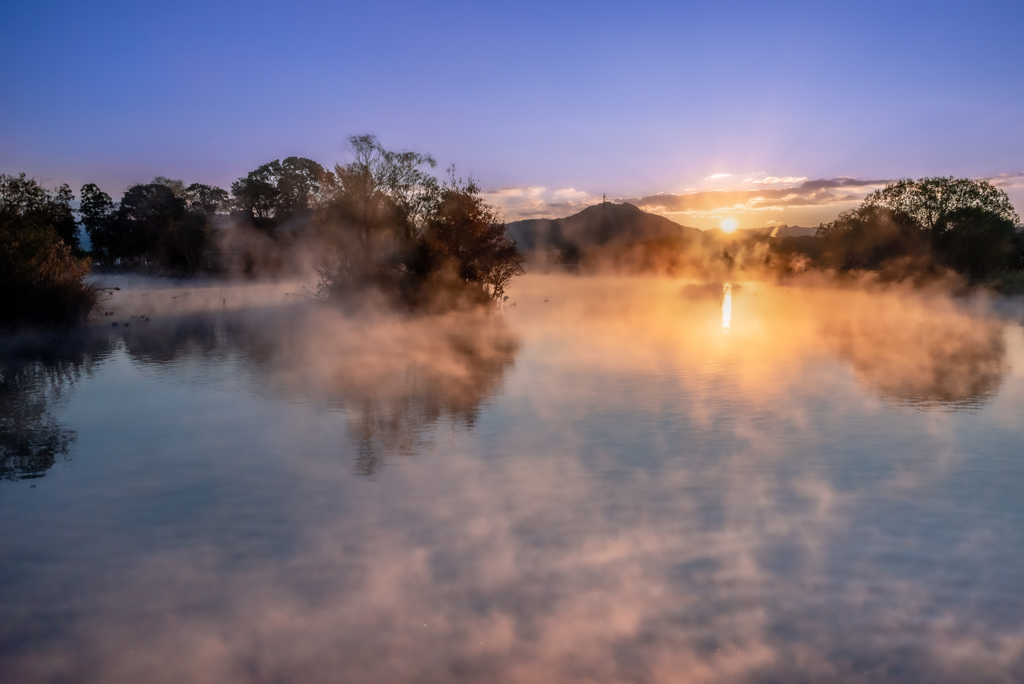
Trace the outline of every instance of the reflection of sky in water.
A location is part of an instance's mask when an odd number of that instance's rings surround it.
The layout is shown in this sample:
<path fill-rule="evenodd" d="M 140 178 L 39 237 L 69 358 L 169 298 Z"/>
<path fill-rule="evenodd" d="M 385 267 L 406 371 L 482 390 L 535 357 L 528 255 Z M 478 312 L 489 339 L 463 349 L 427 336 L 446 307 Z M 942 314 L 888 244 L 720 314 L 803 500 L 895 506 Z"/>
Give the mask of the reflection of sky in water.
<path fill-rule="evenodd" d="M 0 669 L 1 681 L 601 681 L 906 682 L 1017 681 L 1024 670 L 1024 465 L 1019 457 L 1024 399 L 1024 351 L 1020 325 L 995 316 L 984 302 L 921 294 L 802 291 L 747 284 L 735 291 L 665 282 L 528 278 L 513 295 L 518 305 L 498 318 L 359 322 L 321 313 L 180 319 L 157 331 L 109 332 L 109 349 L 51 411 L 63 430 L 76 433 L 69 460 L 56 463 L 43 478 L 0 484 Z M 735 312 L 725 337 L 725 294 Z"/>

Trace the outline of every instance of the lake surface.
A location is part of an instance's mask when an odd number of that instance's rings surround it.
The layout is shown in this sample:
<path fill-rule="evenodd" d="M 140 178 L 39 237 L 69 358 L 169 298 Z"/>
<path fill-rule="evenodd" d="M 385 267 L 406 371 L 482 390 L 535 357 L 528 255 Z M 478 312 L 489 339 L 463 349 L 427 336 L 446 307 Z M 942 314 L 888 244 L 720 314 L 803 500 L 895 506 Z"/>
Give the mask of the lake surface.
<path fill-rule="evenodd" d="M 502 312 L 411 318 L 367 311 L 346 314 L 285 295 L 298 287 L 121 282 L 95 325 L 73 334 L 4 340 L 0 384 L 0 682 L 1021 682 L 1024 675 L 1024 306 L 1018 301 L 899 288 L 865 290 L 536 275 L 519 280 Z"/>

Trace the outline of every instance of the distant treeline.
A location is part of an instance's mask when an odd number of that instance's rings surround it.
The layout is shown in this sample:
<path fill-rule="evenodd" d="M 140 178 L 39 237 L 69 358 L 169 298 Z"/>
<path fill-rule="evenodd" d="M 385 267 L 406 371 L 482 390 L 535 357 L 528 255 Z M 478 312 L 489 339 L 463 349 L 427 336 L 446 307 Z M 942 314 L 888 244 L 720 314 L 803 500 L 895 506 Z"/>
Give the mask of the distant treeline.
<path fill-rule="evenodd" d="M 475 181 L 462 182 L 451 169 L 443 182 L 429 172 L 437 164 L 428 154 L 384 149 L 373 135 L 350 137 L 351 161 L 328 170 L 311 159 L 292 157 L 267 163 L 235 181 L 229 189 L 161 177 L 129 187 L 117 202 L 93 183 L 83 186 L 78 210 L 68 185 L 50 191 L 26 176 L 0 176 L 0 324 L 16 321 L 71 322 L 83 318 L 96 302 L 97 292 L 82 280 L 90 267 L 147 269 L 158 272 L 193 273 L 199 271 L 254 275 L 281 275 L 315 267 L 320 276 L 316 294 L 328 300 L 372 288 L 407 306 L 443 308 L 502 299 L 508 283 L 526 269 L 514 236 L 536 257 L 591 271 L 653 272 L 722 278 L 734 271 L 788 273 L 814 268 L 841 272 L 875 271 L 891 279 L 956 271 L 970 280 L 1018 291 L 1024 283 L 1024 236 L 1007 194 L 984 181 L 940 177 L 899 181 L 869 195 L 860 206 L 819 227 L 814 236 L 774 238 L 762 233 L 731 236 L 685 228 L 629 205 L 598 204 L 566 219 L 521 221 L 509 227 L 484 203 Z M 80 226 L 90 238 L 88 251 L 79 242 Z"/>
<path fill-rule="evenodd" d="M 524 260 L 495 211 L 484 203 L 474 179 L 464 182 L 450 168 L 447 180 L 440 181 L 427 170 L 437 166 L 433 157 L 415 152 L 385 150 L 372 134 L 349 138 L 352 161 L 327 169 L 311 159 L 292 157 L 267 163 L 234 182 L 229 192 L 219 187 L 161 177 L 128 188 L 118 202 L 92 182 L 82 187 L 78 211 L 72 210 L 73 194 L 67 184 L 52 192 L 26 176 L 0 176 L 0 254 L 4 294 L 0 294 L 0 321 L 30 320 L 40 322 L 72 321 L 84 316 L 95 302 L 95 292 L 81 282 L 90 262 L 104 268 L 143 268 L 160 272 L 193 273 L 199 271 L 283 275 L 301 263 L 319 268 L 318 295 L 330 299 L 372 286 L 406 304 L 447 306 L 500 299 L 509 281 L 524 271 Z M 79 239 L 79 224 L 90 240 L 86 251 Z M 58 306 L 50 295 L 62 288 L 62 303 Z"/>

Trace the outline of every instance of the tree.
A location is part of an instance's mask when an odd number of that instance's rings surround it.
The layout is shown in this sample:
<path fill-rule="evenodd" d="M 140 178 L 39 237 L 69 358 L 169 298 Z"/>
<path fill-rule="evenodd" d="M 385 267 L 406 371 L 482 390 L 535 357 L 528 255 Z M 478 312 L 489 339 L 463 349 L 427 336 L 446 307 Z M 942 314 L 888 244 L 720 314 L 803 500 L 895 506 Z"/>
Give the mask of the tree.
<path fill-rule="evenodd" d="M 166 267 L 195 271 L 199 266 L 202 253 L 210 244 L 210 217 L 226 205 L 228 193 L 219 187 L 195 183 L 187 186 L 183 181 L 156 176 L 153 183 L 133 186 L 126 190 L 119 204 L 115 204 L 108 195 L 94 184 L 82 186 L 82 199 L 79 211 L 82 223 L 92 242 L 92 254 L 96 259 L 112 262 L 116 259 L 143 259 Z"/>
<path fill-rule="evenodd" d="M 933 233 L 937 227 L 943 226 L 948 215 L 954 212 L 967 209 L 977 209 L 989 212 L 1016 225 L 1020 221 L 1006 193 L 985 181 L 947 177 L 932 177 L 918 180 L 902 179 L 870 194 L 865 200 L 864 205 L 883 207 L 893 212 L 909 216 L 919 229 Z"/>
<path fill-rule="evenodd" d="M 229 196 L 227 192 L 219 187 L 197 183 L 186 186 L 184 181 L 161 176 L 157 176 L 152 179 L 152 184 L 159 184 L 168 187 L 175 196 L 185 201 L 186 207 L 190 210 L 199 211 L 210 216 L 226 207 Z"/>
<path fill-rule="evenodd" d="M 280 166 L 280 175 L 277 179 L 278 201 L 275 211 L 275 218 L 281 223 L 296 215 L 303 214 L 309 211 L 314 203 L 327 172 L 320 164 L 310 159 L 292 156 L 284 159 Z"/>
<path fill-rule="evenodd" d="M 89 262 L 75 256 L 72 246 L 64 241 L 62 234 L 69 232 L 69 223 L 77 228 L 69 206 L 73 196 L 66 185 L 55 191 L 49 191 L 23 173 L 18 176 L 0 175 L 0 323 L 25 321 L 47 323 L 69 323 L 82 319 L 96 303 L 97 291 L 83 280 L 89 269 Z"/>
<path fill-rule="evenodd" d="M 281 168 L 279 160 L 274 161 L 263 165 L 234 182 L 230 188 L 236 209 L 242 212 L 251 218 L 255 224 L 267 230 L 272 229 L 273 225 L 272 221 L 280 192 L 275 181 L 280 175 Z"/>
<path fill-rule="evenodd" d="M 337 164 L 326 199 L 327 219 L 340 227 L 356 229 L 358 240 L 365 250 L 371 251 L 375 242 L 388 234 L 410 241 L 418 235 L 423 222 L 436 204 L 437 180 L 421 167 L 436 167 L 436 161 L 429 155 L 411 151 L 387 151 L 372 134 L 349 137 L 349 148 L 354 159 L 346 165 Z"/>
<path fill-rule="evenodd" d="M 825 262 L 832 267 L 842 270 L 861 269 L 876 269 L 889 260 L 906 256 L 921 249 L 926 244 L 916 223 L 906 214 L 894 211 L 886 207 L 864 203 L 861 207 L 843 213 L 834 221 L 820 225 L 815 236 L 820 239 Z"/>
<path fill-rule="evenodd" d="M 163 185 L 169 188 L 175 196 L 184 200 L 188 200 L 188 194 L 183 180 L 173 179 L 162 176 L 155 176 L 150 183 L 155 184 Z"/>
<path fill-rule="evenodd" d="M 513 241 L 508 238 L 505 225 L 480 196 L 478 186 L 472 179 L 466 184 L 452 176 L 443 186 L 426 170 L 437 165 L 431 156 L 414 151 L 387 151 L 372 134 L 349 137 L 352 160 L 347 164 L 339 164 L 323 187 L 316 222 L 337 251 L 336 263 L 321 270 L 318 292 L 326 297 L 368 285 L 400 293 L 406 303 L 414 305 L 431 303 L 432 293 L 449 292 L 458 297 L 475 292 L 477 298 L 500 298 L 511 279 L 524 272 L 524 259 Z"/>
<path fill-rule="evenodd" d="M 323 183 L 328 179 L 329 173 L 315 161 L 299 157 L 288 157 L 283 162 L 276 160 L 263 165 L 232 184 L 231 191 L 236 209 L 244 214 L 256 225 L 270 232 L 294 216 L 307 213 L 312 207 Z"/>
<path fill-rule="evenodd" d="M 902 179 L 868 195 L 861 207 L 843 214 L 833 222 L 819 226 L 817 235 L 822 241 L 827 261 L 837 268 L 877 268 L 887 260 L 915 253 L 926 257 L 918 262 L 924 265 L 937 263 L 973 277 L 985 276 L 1002 270 L 1020 267 L 1020 239 L 1014 231 L 1019 219 L 1006 193 L 987 182 L 949 177 L 936 177 L 917 180 Z"/>
<path fill-rule="evenodd" d="M 454 167 L 449 171 L 450 178 L 441 189 L 437 209 L 427 220 L 424 235 L 432 271 L 450 269 L 461 281 L 478 285 L 491 298 L 500 299 L 510 281 L 525 272 L 525 260 L 514 242 L 507 235 L 506 225 L 481 197 L 479 187 L 471 177 L 466 184 L 455 178 Z"/>
<path fill-rule="evenodd" d="M 79 234 L 79 227 L 72 210 L 70 204 L 74 199 L 73 193 L 67 184 L 63 184 L 51 194 L 50 209 L 54 228 L 60 238 L 72 251 L 77 256 L 83 256 L 81 249 Z"/>
<path fill-rule="evenodd" d="M 115 216 L 114 224 L 120 240 L 120 253 L 116 255 L 125 258 L 144 258 L 159 261 L 161 254 L 161 243 L 164 235 L 174 232 L 178 224 L 184 220 L 187 211 L 185 200 L 174 193 L 172 189 L 162 183 L 130 186 L 125 192 Z"/>
<path fill-rule="evenodd" d="M 117 247 L 116 243 L 117 239 L 116 232 L 113 227 L 113 219 L 115 208 L 112 198 L 93 183 L 84 185 L 81 189 L 81 199 L 79 212 L 82 224 L 90 239 L 92 252 L 95 258 L 114 258 Z"/>
<path fill-rule="evenodd" d="M 432 157 L 418 152 L 386 150 L 373 135 L 349 137 L 349 147 L 353 158 L 349 163 L 336 165 L 334 174 L 326 175 L 316 216 L 319 231 L 335 247 L 338 262 L 322 273 L 327 290 L 333 292 L 340 284 L 367 283 L 401 279 L 416 248 L 416 242 L 425 219 L 437 202 L 437 180 L 422 168 L 437 165 Z"/>
<path fill-rule="evenodd" d="M 933 229 L 933 246 L 937 259 L 945 265 L 959 272 L 978 278 L 1006 270 L 1019 269 L 1021 265 L 1017 244 L 1015 223 L 1002 213 L 978 207 L 964 207 L 945 213 Z"/>
<path fill-rule="evenodd" d="M 113 219 L 124 251 L 119 256 L 133 258 L 144 257 L 148 260 L 165 267 L 193 271 L 199 268 L 202 253 L 209 244 L 210 221 L 209 216 L 227 194 L 219 188 L 197 184 L 186 187 L 180 182 L 180 194 L 174 192 L 173 188 L 163 183 L 131 186 L 126 192 Z"/>
<path fill-rule="evenodd" d="M 53 197 L 34 179 L 30 179 L 23 173 L 18 176 L 0 175 L 0 275 L 10 280 L 28 280 L 38 270 L 41 260 L 50 246 L 57 243 L 60 239 L 54 227 Z"/>
<path fill-rule="evenodd" d="M 3 193 L 7 212 L 17 212 L 21 220 L 38 226 L 47 225 L 53 228 L 59 238 L 76 254 L 80 254 L 80 245 L 78 225 L 70 205 L 74 196 L 68 185 L 64 184 L 55 190 L 47 191 L 34 179 L 27 178 L 23 172 L 18 177 L 3 175 Z"/>
<path fill-rule="evenodd" d="M 189 210 L 199 211 L 208 216 L 215 214 L 227 207 L 229 199 L 228 192 L 216 186 L 193 183 L 186 188 L 186 199 Z"/>

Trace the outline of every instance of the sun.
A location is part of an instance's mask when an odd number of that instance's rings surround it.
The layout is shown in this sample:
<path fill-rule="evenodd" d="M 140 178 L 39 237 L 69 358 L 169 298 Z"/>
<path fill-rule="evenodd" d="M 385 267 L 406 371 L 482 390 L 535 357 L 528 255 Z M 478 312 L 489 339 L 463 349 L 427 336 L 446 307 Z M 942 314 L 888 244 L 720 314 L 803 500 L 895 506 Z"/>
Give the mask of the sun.
<path fill-rule="evenodd" d="M 720 225 L 721 230 L 726 233 L 732 233 L 737 229 L 738 225 L 737 220 L 731 217 L 726 217 L 721 220 Z"/>

